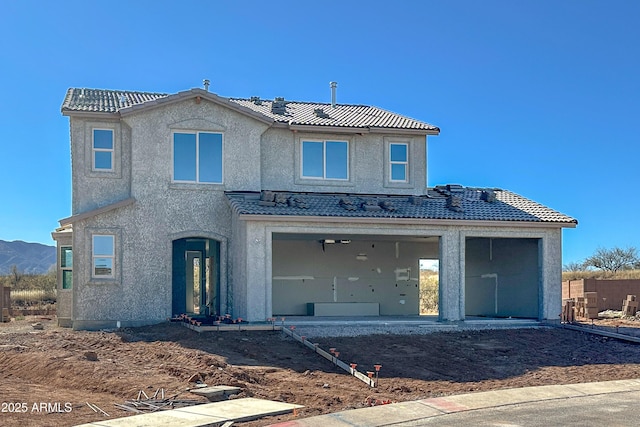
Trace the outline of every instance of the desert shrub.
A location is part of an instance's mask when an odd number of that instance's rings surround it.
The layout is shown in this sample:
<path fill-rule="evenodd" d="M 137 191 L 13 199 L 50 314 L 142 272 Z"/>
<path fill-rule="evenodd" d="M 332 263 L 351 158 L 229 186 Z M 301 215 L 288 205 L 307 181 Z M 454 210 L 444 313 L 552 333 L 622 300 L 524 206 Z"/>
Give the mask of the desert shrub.
<path fill-rule="evenodd" d="M 591 279 L 609 279 L 611 280 L 616 279 L 620 280 L 627 279 L 640 279 L 640 270 L 637 269 L 633 270 L 621 270 L 614 272 L 599 270 L 568 271 L 564 271 L 562 274 L 562 281 L 570 280 Z"/>
<path fill-rule="evenodd" d="M 423 269 L 420 272 L 420 283 L 419 287 L 420 293 L 420 314 L 434 314 L 438 313 L 439 307 L 439 278 L 438 273 L 431 270 Z"/>

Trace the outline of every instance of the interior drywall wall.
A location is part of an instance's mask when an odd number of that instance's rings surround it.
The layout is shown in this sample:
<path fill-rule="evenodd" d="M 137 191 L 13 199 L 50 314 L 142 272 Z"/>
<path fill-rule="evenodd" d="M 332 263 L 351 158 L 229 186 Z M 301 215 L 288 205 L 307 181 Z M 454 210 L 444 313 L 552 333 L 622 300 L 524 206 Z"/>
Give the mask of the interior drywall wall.
<path fill-rule="evenodd" d="M 424 258 L 438 258 L 438 242 L 427 243 L 387 240 L 352 240 L 348 243 L 322 244 L 321 238 L 304 240 L 279 240 L 276 236 L 273 241 L 272 292 L 272 305 L 274 315 L 307 315 L 307 302 L 376 302 L 380 304 L 380 315 L 419 315 L 419 259 Z"/>
<path fill-rule="evenodd" d="M 465 256 L 465 316 L 511 317 L 539 318 L 540 268 L 539 249 L 540 239 L 526 238 L 490 238 L 468 237 L 466 241 Z"/>

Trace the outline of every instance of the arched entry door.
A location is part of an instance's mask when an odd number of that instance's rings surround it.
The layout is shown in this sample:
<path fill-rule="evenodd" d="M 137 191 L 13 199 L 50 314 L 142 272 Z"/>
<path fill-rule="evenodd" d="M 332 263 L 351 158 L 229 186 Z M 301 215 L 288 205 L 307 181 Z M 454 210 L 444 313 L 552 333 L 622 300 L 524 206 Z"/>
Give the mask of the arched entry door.
<path fill-rule="evenodd" d="M 173 241 L 172 290 L 172 314 L 175 316 L 183 313 L 216 315 L 220 314 L 219 288 L 220 264 L 220 246 L 218 241 L 210 239 L 193 237 L 180 239 Z"/>

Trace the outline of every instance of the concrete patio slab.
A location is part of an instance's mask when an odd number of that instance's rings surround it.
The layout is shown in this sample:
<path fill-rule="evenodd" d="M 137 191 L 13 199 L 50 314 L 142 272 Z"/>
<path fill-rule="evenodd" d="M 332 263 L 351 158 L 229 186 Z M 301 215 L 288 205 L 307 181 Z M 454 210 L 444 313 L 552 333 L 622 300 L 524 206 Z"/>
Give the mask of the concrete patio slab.
<path fill-rule="evenodd" d="M 247 421 L 266 416 L 284 414 L 303 407 L 302 405 L 298 405 L 253 398 L 245 398 L 199 405 L 176 409 L 132 416 L 84 424 L 76 427 L 197 427 L 229 421 Z"/>

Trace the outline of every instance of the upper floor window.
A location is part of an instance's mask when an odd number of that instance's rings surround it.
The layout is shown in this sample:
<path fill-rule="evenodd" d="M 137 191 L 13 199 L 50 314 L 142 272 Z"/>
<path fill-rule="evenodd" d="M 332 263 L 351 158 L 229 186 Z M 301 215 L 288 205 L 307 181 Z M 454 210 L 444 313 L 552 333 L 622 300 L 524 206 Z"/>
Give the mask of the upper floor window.
<path fill-rule="evenodd" d="M 92 277 L 97 278 L 114 278 L 114 270 L 115 252 L 114 235 L 93 235 L 92 248 Z"/>
<path fill-rule="evenodd" d="M 348 180 L 348 141 L 302 141 L 302 178 L 332 179 L 339 180 Z"/>
<path fill-rule="evenodd" d="M 173 180 L 177 182 L 216 183 L 222 183 L 223 177 L 223 172 L 222 133 L 198 132 L 189 133 L 181 132 L 173 132 Z"/>
<path fill-rule="evenodd" d="M 389 176 L 391 182 L 408 182 L 408 144 L 404 143 L 389 143 Z"/>
<path fill-rule="evenodd" d="M 113 171 L 114 138 L 114 134 L 113 130 L 107 129 L 93 129 L 93 140 L 92 144 L 93 158 L 93 170 L 98 171 Z"/>

